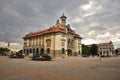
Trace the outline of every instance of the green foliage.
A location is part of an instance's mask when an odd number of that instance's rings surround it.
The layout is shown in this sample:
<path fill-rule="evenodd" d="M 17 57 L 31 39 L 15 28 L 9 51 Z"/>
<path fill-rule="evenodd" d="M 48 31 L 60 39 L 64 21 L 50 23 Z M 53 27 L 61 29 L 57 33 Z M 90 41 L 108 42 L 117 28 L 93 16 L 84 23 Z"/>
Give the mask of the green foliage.
<path fill-rule="evenodd" d="M 115 55 L 118 56 L 119 54 L 119 50 L 117 49 L 115 49 Z"/>
<path fill-rule="evenodd" d="M 115 53 L 118 53 L 120 51 L 116 49 L 115 48 Z"/>
<path fill-rule="evenodd" d="M 19 50 L 18 53 L 22 53 L 22 50 Z"/>
<path fill-rule="evenodd" d="M 0 47 L 0 54 L 2 55 L 6 55 L 6 53 L 10 51 L 8 48 L 6 48 Z"/>
<path fill-rule="evenodd" d="M 85 55 L 90 55 L 90 48 L 87 46 L 83 44 L 82 45 L 82 54 Z"/>
<path fill-rule="evenodd" d="M 96 44 L 92 44 L 90 50 L 91 55 L 93 56 L 97 55 L 98 49 L 97 45 Z"/>

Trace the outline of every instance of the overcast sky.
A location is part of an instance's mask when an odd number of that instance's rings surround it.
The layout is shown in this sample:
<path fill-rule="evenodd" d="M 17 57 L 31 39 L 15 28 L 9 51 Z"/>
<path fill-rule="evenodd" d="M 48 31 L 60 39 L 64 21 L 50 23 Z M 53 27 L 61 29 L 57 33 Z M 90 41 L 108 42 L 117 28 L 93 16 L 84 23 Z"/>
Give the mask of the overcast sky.
<path fill-rule="evenodd" d="M 6 47 L 8 42 L 10 43 L 10 47 L 16 49 L 21 49 L 23 45 L 23 42 L 22 37 L 26 34 L 30 32 L 38 31 L 49 28 L 51 26 L 55 25 L 56 20 L 60 18 L 63 13 L 67 16 L 67 24 L 70 24 L 73 29 L 75 29 L 78 34 L 83 38 L 82 43 L 87 44 L 99 43 L 113 41 L 115 46 L 118 47 L 120 47 L 120 0 L 0 0 L 0 46 L 5 47 Z"/>

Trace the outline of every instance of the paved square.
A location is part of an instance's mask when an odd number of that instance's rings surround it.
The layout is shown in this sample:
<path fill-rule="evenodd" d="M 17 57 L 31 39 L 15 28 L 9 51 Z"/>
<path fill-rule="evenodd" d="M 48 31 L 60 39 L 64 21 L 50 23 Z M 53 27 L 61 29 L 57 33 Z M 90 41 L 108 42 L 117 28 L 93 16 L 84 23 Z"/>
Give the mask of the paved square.
<path fill-rule="evenodd" d="M 23 59 L 11 59 L 6 56 L 0 56 L 0 80 L 120 80 L 120 57 L 116 57 L 104 58 L 100 59 L 96 57 L 82 58 L 84 57 L 70 57 L 65 59 L 59 58 L 61 57 L 53 59 L 53 61 L 32 61 L 30 58 L 26 57 Z"/>

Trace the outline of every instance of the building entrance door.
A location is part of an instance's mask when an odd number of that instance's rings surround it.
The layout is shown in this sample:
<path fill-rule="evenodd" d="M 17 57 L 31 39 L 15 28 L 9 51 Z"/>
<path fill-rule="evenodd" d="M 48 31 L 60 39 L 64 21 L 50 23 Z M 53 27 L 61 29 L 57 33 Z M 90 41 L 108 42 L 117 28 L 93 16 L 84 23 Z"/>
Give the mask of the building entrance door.
<path fill-rule="evenodd" d="M 66 49 L 62 48 L 62 54 L 65 54 L 65 50 Z"/>
<path fill-rule="evenodd" d="M 44 55 L 44 48 L 41 48 L 41 50 L 40 55 Z"/>
<path fill-rule="evenodd" d="M 50 54 L 50 48 L 47 48 L 47 54 Z"/>
<path fill-rule="evenodd" d="M 68 49 L 68 56 L 72 56 L 72 50 L 70 49 Z"/>
<path fill-rule="evenodd" d="M 39 55 L 39 50 L 40 49 L 36 48 L 36 55 L 40 56 Z"/>

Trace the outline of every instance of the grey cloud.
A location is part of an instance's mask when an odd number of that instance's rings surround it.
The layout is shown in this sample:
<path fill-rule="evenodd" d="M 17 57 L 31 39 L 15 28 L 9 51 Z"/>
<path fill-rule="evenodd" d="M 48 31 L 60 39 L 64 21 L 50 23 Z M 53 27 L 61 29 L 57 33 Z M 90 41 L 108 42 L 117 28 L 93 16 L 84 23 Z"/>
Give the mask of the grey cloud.
<path fill-rule="evenodd" d="M 67 17 L 67 23 L 74 27 L 78 34 L 79 33 L 85 39 L 86 39 L 91 36 L 86 35 L 87 33 L 91 31 L 91 30 L 96 31 L 96 34 L 104 34 L 105 32 L 109 32 L 114 35 L 117 33 L 119 33 L 120 27 L 119 28 L 120 22 L 120 6 L 119 8 L 120 1 L 118 0 L 77 0 L 75 1 L 71 0 L 67 1 L 69 0 L 0 0 L 0 41 L 13 42 L 23 43 L 21 38 L 27 33 L 34 31 L 36 31 L 48 28 L 56 23 L 54 22 L 62 15 L 63 11 Z M 89 4 L 89 1 L 93 1 L 94 3 L 94 7 L 101 6 L 102 6 L 102 9 L 99 11 L 96 10 L 98 9 L 95 9 L 96 13 L 92 15 L 84 17 L 83 15 L 86 14 L 85 11 L 80 8 L 82 5 Z M 90 26 L 91 22 L 92 24 L 94 22 L 99 24 L 95 26 Z M 77 18 L 81 20 L 81 21 L 76 22 L 72 22 Z M 96 38 L 96 35 L 94 35 L 90 37 L 94 39 Z M 91 10 L 94 11 L 94 8 Z"/>
<path fill-rule="evenodd" d="M 103 32 L 104 30 L 106 30 L 106 27 L 102 27 L 102 26 L 95 26 L 95 27 L 90 27 L 89 29 L 91 30 L 95 30 L 95 31 L 100 33 L 100 32 Z M 101 31 L 99 32 L 99 31 Z"/>

